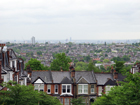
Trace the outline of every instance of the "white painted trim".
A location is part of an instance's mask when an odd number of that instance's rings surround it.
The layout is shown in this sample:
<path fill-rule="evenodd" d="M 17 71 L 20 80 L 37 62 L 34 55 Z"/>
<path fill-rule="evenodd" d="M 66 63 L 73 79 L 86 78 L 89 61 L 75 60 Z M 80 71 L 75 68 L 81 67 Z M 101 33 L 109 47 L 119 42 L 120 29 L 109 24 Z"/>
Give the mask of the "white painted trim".
<path fill-rule="evenodd" d="M 47 86 L 47 94 L 51 94 L 51 85 L 50 84 L 48 85 Z M 50 89 L 49 87 L 50 91 L 49 93 L 48 91 L 48 86 L 50 85 Z"/>
<path fill-rule="evenodd" d="M 34 83 L 44 83 L 39 77 Z"/>
<path fill-rule="evenodd" d="M 87 93 L 84 93 L 84 85 L 87 85 L 88 86 L 88 84 L 78 84 L 78 94 L 88 94 L 88 90 L 87 90 Z M 82 93 L 79 93 L 79 85 L 82 85 Z M 88 89 L 88 88 L 87 89 Z"/>
<path fill-rule="evenodd" d="M 58 94 L 58 89 L 59 87 L 58 86 L 58 84 L 57 87 L 58 87 L 57 89 L 57 92 L 55 92 L 55 87 L 54 86 L 54 92 L 56 94 Z M 55 86 L 56 86 L 57 85 L 54 85 Z"/>
<path fill-rule="evenodd" d="M 60 86 L 62 86 L 61 90 L 62 88 L 62 92 L 61 95 L 66 94 L 70 94 L 71 96 L 72 92 L 71 94 L 72 90 L 71 92 L 72 88 L 71 84 L 63 84 Z M 70 93 L 67 93 L 67 86 L 69 85 L 70 87 Z M 66 93 L 63 93 L 63 86 L 66 86 Z"/>

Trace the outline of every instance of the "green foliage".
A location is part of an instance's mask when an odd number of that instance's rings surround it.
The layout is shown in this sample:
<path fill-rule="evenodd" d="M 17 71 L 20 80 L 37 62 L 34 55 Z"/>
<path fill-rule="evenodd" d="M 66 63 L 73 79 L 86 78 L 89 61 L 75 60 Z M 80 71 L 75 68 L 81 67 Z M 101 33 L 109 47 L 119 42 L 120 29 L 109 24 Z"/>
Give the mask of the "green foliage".
<path fill-rule="evenodd" d="M 29 57 L 33 57 L 33 52 L 29 52 L 25 54 L 27 55 L 25 56 Z"/>
<path fill-rule="evenodd" d="M 140 61 L 136 61 L 134 64 L 135 66 L 136 63 L 140 63 Z"/>
<path fill-rule="evenodd" d="M 48 44 L 48 42 L 45 42 L 45 44 Z"/>
<path fill-rule="evenodd" d="M 90 61 L 87 68 L 87 71 L 92 71 L 93 70 L 95 72 L 101 72 L 96 66 L 95 68 L 93 61 Z"/>
<path fill-rule="evenodd" d="M 105 57 L 108 57 L 107 53 L 106 55 L 105 53 Z"/>
<path fill-rule="evenodd" d="M 83 99 L 84 98 L 80 97 L 76 99 L 72 99 L 71 101 L 72 105 L 85 105 L 85 103 L 83 103 Z"/>
<path fill-rule="evenodd" d="M 31 58 L 25 65 L 25 71 L 29 65 L 31 69 L 34 70 L 48 70 L 49 68 L 48 67 L 43 65 L 44 64 L 40 64 L 42 63 L 36 59 Z"/>
<path fill-rule="evenodd" d="M 41 51 L 37 51 L 37 55 L 42 55 L 42 52 Z"/>
<path fill-rule="evenodd" d="M 100 48 L 99 50 L 95 50 L 96 54 L 97 53 L 103 52 L 102 51 Z"/>
<path fill-rule="evenodd" d="M 76 59 L 75 58 L 74 63 L 77 63 L 79 61 Z"/>
<path fill-rule="evenodd" d="M 26 86 L 24 85 L 20 85 L 15 82 L 9 81 L 8 83 L 4 83 L 2 84 L 3 86 L 8 88 L 9 89 L 8 91 L 2 90 L 0 92 L 0 104 L 5 105 L 38 105 L 39 102 L 39 105 L 61 105 L 58 99 L 55 98 L 50 96 L 43 92 L 34 91 L 34 87 L 31 85 Z M 11 85 L 12 83 L 13 85 L 13 86 Z"/>
<path fill-rule="evenodd" d="M 127 78 L 124 80 L 127 82 L 121 82 L 121 86 L 117 86 L 111 89 L 111 91 L 107 94 L 105 94 L 101 97 L 97 98 L 97 99 L 94 103 L 93 105 L 140 105 L 140 84 L 139 86 L 140 80 L 140 73 L 133 74 L 129 73 L 127 73 Z"/>
<path fill-rule="evenodd" d="M 105 63 L 109 63 L 110 62 L 109 59 L 104 59 L 103 62 Z"/>
<path fill-rule="evenodd" d="M 126 61 L 124 62 L 130 61 L 130 57 L 126 55 L 125 54 L 122 58 L 118 57 L 114 57 L 110 60 L 117 61 Z"/>
<path fill-rule="evenodd" d="M 51 70 L 53 70 L 57 71 L 61 70 L 62 67 L 62 70 L 66 71 L 69 70 L 69 65 L 70 67 L 69 63 L 73 61 L 68 57 L 64 54 L 66 53 L 59 53 L 55 55 L 55 58 L 51 64 L 51 68 L 50 66 Z"/>
<path fill-rule="evenodd" d="M 19 53 L 20 53 L 20 49 L 16 48 L 12 48 L 14 52 Z"/>
<path fill-rule="evenodd" d="M 116 61 L 115 64 L 116 62 L 115 66 L 115 70 L 119 73 L 121 73 L 123 69 L 124 65 L 124 62 L 122 61 Z"/>
<path fill-rule="evenodd" d="M 26 60 L 26 58 L 21 56 L 18 56 L 18 58 L 22 58 L 25 62 Z"/>
<path fill-rule="evenodd" d="M 82 57 L 84 58 L 84 61 L 85 59 L 88 63 L 90 60 L 90 55 Z"/>
<path fill-rule="evenodd" d="M 75 69 L 76 71 L 87 70 L 88 64 L 89 63 L 81 62 L 77 62 L 75 66 Z"/>
<path fill-rule="evenodd" d="M 109 47 L 106 52 L 109 52 L 107 53 L 111 52 L 111 50 Z"/>

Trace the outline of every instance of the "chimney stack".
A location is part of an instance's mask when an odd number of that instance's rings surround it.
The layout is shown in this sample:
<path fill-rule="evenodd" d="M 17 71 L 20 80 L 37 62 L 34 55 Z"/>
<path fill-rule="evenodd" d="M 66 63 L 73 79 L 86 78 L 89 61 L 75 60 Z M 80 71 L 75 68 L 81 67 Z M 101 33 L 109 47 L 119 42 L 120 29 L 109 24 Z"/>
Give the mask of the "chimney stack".
<path fill-rule="evenodd" d="M 74 67 L 71 72 L 71 78 L 74 78 L 75 76 L 75 72 Z"/>

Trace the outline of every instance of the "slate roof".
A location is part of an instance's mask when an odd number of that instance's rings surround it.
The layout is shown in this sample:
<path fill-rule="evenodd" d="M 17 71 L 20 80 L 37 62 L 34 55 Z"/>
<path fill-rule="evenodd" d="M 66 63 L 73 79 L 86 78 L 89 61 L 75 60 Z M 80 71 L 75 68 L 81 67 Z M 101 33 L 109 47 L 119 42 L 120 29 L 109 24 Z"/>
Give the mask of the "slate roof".
<path fill-rule="evenodd" d="M 104 84 L 107 85 L 117 85 L 116 81 L 114 81 L 110 79 L 108 79 L 108 81 Z"/>
<path fill-rule="evenodd" d="M 97 85 L 105 85 L 105 84 L 108 80 L 109 77 L 112 81 L 113 80 L 113 76 L 112 73 L 104 74 L 106 73 L 103 74 L 99 73 L 95 73 L 95 74 L 97 81 Z"/>
<path fill-rule="evenodd" d="M 61 82 L 63 84 L 72 84 L 73 82 L 66 77 L 64 77 Z"/>
<path fill-rule="evenodd" d="M 118 81 L 122 81 L 127 77 L 123 75 L 121 75 L 123 74 L 118 73 Z"/>
<path fill-rule="evenodd" d="M 52 71 L 51 74 L 52 72 L 53 83 L 61 83 L 62 80 L 66 77 L 72 82 L 70 75 L 70 72 L 68 71 L 61 71 L 63 72 L 57 71 Z"/>
<path fill-rule="evenodd" d="M 32 83 L 39 77 L 46 83 L 52 83 L 51 74 L 50 76 L 50 71 L 32 71 L 31 79 L 31 83 Z"/>
<path fill-rule="evenodd" d="M 75 78 L 77 83 L 81 77 L 82 78 L 83 78 L 87 80 L 87 82 L 92 83 L 96 83 L 96 81 L 93 71 L 75 71 Z"/>

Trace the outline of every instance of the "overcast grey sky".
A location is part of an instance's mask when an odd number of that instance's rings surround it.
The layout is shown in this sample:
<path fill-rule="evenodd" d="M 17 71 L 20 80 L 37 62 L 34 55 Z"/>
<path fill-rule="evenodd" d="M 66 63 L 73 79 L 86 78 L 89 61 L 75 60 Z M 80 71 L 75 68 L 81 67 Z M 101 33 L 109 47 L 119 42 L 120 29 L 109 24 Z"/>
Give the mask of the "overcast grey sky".
<path fill-rule="evenodd" d="M 73 40 L 82 40 L 107 39 L 140 39 L 140 0 L 0 0 L 0 40 L 7 40 L 5 39 L 14 40 L 30 40 L 33 35 L 36 39 L 43 40 L 52 40 L 69 39 L 71 36 Z"/>

